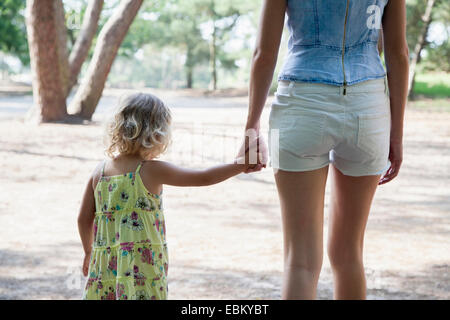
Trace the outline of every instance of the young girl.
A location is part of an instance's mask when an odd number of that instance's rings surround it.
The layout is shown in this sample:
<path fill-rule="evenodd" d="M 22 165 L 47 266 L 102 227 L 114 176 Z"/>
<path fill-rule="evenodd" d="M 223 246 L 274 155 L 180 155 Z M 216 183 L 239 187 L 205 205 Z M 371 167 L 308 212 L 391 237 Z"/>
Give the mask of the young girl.
<path fill-rule="evenodd" d="M 139 93 L 131 95 L 124 99 L 108 128 L 108 144 L 107 153 L 112 159 L 99 164 L 92 174 L 87 184 L 80 209 L 78 220 L 79 231 L 85 253 L 83 264 L 83 274 L 88 277 L 82 299 L 167 299 L 168 254 L 165 233 L 165 223 L 162 204 L 162 185 L 187 186 L 204 186 L 218 183 L 247 170 L 252 171 L 250 166 L 235 163 L 219 165 L 205 170 L 194 170 L 181 168 L 163 161 L 153 160 L 165 151 L 170 141 L 171 113 L 160 99 L 152 95 Z"/>

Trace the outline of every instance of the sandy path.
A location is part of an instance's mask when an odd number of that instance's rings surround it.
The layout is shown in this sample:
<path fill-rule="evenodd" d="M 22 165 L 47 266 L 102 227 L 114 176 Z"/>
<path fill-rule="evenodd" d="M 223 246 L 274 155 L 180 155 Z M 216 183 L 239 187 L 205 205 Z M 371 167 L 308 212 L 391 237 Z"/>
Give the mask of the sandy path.
<path fill-rule="evenodd" d="M 110 110 L 110 105 L 116 101 L 116 95 L 106 95 L 95 118 L 99 122 L 88 125 L 26 125 L 16 117 L 24 112 L 31 101 L 29 97 L 0 98 L 0 164 L 3 170 L 0 181 L 0 299 L 78 299 L 85 280 L 79 273 L 82 251 L 77 232 L 76 219 L 82 191 L 87 178 L 97 162 L 103 158 L 101 141 L 102 127 L 100 123 Z M 252 175 L 240 175 L 221 184 L 203 188 L 183 188 L 165 187 L 164 193 L 170 257 L 169 290 L 171 299 L 280 299 L 282 239 L 278 201 L 272 173 L 269 169 Z M 369 299 L 450 299 L 450 114 L 408 109 L 406 115 L 404 164 L 400 176 L 377 190 L 366 234 L 365 255 Z M 245 98 L 201 98 L 173 95 L 168 92 L 159 92 L 173 107 L 175 122 L 174 142 L 171 150 L 164 158 L 187 166 L 200 167 L 229 159 L 237 147 L 246 113 Z M 319 298 L 328 299 L 332 297 L 332 279 L 326 254 L 319 285 Z M 328 183 L 326 196 L 325 217 L 328 216 L 330 188 Z M 218 133 L 212 138 L 202 135 L 204 131 Z M 263 123 L 267 123 L 268 109 L 265 109 Z"/>

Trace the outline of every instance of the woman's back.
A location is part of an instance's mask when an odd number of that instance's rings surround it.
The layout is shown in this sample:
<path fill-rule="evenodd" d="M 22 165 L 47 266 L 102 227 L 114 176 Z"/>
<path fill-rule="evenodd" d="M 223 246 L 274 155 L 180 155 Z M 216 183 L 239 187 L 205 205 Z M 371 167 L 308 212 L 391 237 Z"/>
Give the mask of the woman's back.
<path fill-rule="evenodd" d="M 161 196 L 148 192 L 141 178 L 140 173 L 141 163 L 134 172 L 112 176 L 104 176 L 103 171 L 94 192 L 96 210 L 94 224 L 94 241 L 92 255 L 89 270 L 89 276 L 84 295 L 84 299 L 165 299 L 167 294 L 167 276 L 168 256 L 165 235 L 165 226 Z"/>
<path fill-rule="evenodd" d="M 288 0 L 287 4 L 288 26 L 290 33 L 288 44 L 289 51 L 284 66 L 279 75 L 279 80 L 318 82 L 339 85 L 345 84 L 349 85 L 366 80 L 384 77 L 386 74 L 378 53 L 377 46 L 382 15 L 388 0 L 304 0 L 300 1 Z"/>

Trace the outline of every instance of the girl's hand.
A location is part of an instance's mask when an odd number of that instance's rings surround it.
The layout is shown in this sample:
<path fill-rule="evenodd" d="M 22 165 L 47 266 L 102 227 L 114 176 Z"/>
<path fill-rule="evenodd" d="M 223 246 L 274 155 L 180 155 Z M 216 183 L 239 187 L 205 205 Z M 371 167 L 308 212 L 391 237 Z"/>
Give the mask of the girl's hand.
<path fill-rule="evenodd" d="M 403 158 L 403 147 L 402 140 L 391 139 L 390 144 L 390 148 L 389 159 L 391 163 L 390 167 L 386 173 L 380 180 L 378 184 L 379 185 L 384 184 L 392 180 L 398 175 Z"/>
<path fill-rule="evenodd" d="M 87 254 L 86 252 L 83 260 L 82 271 L 84 276 L 86 277 L 88 274 L 89 267 L 91 255 L 91 252 L 88 252 Z"/>

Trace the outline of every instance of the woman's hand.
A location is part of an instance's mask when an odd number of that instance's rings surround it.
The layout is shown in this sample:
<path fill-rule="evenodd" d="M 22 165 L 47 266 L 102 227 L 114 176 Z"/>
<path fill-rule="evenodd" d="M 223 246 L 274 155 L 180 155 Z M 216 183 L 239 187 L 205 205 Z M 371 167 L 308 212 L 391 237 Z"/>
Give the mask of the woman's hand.
<path fill-rule="evenodd" d="M 387 183 L 397 176 L 402 162 L 403 155 L 402 144 L 405 108 L 407 99 L 408 89 L 409 51 L 406 36 L 406 7 L 405 0 L 389 1 L 384 10 L 382 22 L 383 36 L 384 54 L 389 90 L 389 99 L 391 115 L 390 149 L 389 158 L 391 165 L 389 169 L 380 181 L 379 184 Z"/>
<path fill-rule="evenodd" d="M 91 252 L 87 252 L 84 257 L 82 267 L 82 271 L 84 276 L 86 277 L 88 274 L 89 267 L 91 255 Z"/>
<path fill-rule="evenodd" d="M 287 1 L 280 1 L 264 0 L 262 6 L 256 39 L 255 47 L 253 53 L 249 85 L 249 105 L 246 129 L 252 129 L 256 131 L 256 135 L 245 135 L 250 137 L 248 143 L 244 140 L 240 156 L 245 155 L 246 144 L 251 152 L 252 145 L 256 150 L 254 154 L 250 153 L 249 161 L 245 162 L 248 167 L 245 172 L 247 173 L 261 170 L 266 164 L 268 151 L 263 138 L 259 133 L 259 123 L 262 113 L 272 81 L 283 31 L 287 5 Z M 256 152 L 257 156 L 255 161 L 253 156 Z"/>
<path fill-rule="evenodd" d="M 384 184 L 392 180 L 398 175 L 403 158 L 403 144 L 401 139 L 391 139 L 390 142 L 390 146 L 389 159 L 391 163 L 390 167 L 386 173 L 380 180 L 378 184 L 380 184 L 378 185 Z"/>
<path fill-rule="evenodd" d="M 246 166 L 245 173 L 260 171 L 261 169 L 266 167 L 268 156 L 268 151 L 267 146 L 262 135 L 259 133 L 259 129 L 250 128 L 246 130 L 243 142 L 236 157 L 237 163 L 245 164 Z"/>

